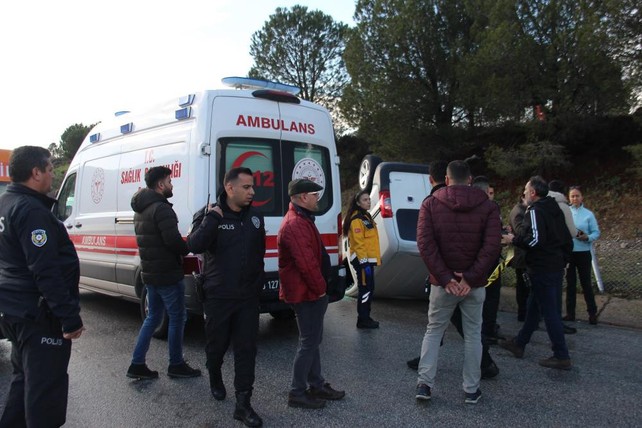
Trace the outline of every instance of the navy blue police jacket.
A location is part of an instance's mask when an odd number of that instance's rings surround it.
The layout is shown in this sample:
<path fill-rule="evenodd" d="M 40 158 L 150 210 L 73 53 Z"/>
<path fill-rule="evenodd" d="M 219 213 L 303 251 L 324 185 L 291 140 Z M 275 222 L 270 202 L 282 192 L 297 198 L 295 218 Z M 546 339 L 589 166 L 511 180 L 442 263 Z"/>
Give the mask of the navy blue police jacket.
<path fill-rule="evenodd" d="M 64 333 L 74 332 L 83 326 L 80 314 L 78 282 L 80 273 L 77 253 L 62 222 L 57 219 L 50 210 L 56 201 L 21 184 L 11 183 L 0 199 L 0 312 L 27 320 L 36 320 L 41 309 L 40 305 L 45 302 L 52 314 L 61 322 Z"/>
<path fill-rule="evenodd" d="M 214 211 L 207 213 L 198 227 L 189 234 L 187 243 L 190 251 L 196 254 L 204 253 L 205 264 L 203 272 L 205 276 L 204 286 L 206 298 L 233 299 L 245 299 L 258 297 L 263 287 L 264 279 L 265 232 L 264 217 L 251 206 L 244 208 L 238 213 L 231 210 L 226 203 L 226 194 L 222 193 L 218 198 L 217 203 L 223 213 L 222 217 Z"/>

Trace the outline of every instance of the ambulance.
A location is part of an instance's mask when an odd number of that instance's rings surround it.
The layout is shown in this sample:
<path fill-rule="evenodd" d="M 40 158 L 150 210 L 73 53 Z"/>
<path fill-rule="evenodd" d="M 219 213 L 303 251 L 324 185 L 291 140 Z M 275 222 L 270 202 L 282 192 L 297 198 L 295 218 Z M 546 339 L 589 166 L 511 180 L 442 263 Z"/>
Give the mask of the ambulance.
<path fill-rule="evenodd" d="M 261 299 L 261 311 L 277 318 L 293 317 L 292 310 L 278 299 L 279 291 L 277 233 L 289 203 L 287 185 L 292 179 L 307 178 L 323 186 L 316 223 L 333 264 L 328 286 L 340 288 L 346 279 L 340 250 L 341 216 L 341 196 L 339 182 L 339 163 L 331 117 L 325 108 L 297 97 L 298 88 L 273 82 L 242 78 L 225 78 L 222 82 L 234 88 L 196 92 L 173 98 L 142 112 L 120 112 L 94 127 L 83 142 L 69 167 L 59 193 L 55 214 L 65 225 L 79 255 L 81 271 L 80 286 L 84 289 L 139 302 L 143 317 L 147 306 L 145 288 L 141 280 L 140 260 L 133 224 L 134 213 L 130 205 L 132 194 L 145 185 L 144 176 L 149 168 L 161 165 L 172 170 L 173 197 L 169 199 L 178 217 L 180 234 L 186 237 L 194 214 L 209 202 L 214 202 L 226 171 L 235 167 L 248 167 L 253 171 L 255 191 L 253 206 L 264 214 L 266 229 L 265 279 Z M 199 271 L 197 256 L 191 254 L 184 258 L 187 309 L 193 314 L 202 314 L 202 307 L 195 297 L 192 273 Z"/>

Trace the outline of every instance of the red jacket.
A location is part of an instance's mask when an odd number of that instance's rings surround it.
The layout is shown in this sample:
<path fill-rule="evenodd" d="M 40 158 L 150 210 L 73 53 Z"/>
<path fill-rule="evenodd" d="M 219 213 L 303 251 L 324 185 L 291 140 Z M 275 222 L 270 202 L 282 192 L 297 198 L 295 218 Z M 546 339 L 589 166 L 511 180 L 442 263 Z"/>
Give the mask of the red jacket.
<path fill-rule="evenodd" d="M 431 284 L 445 286 L 452 278 L 456 278 L 453 272 L 461 272 L 471 287 L 482 287 L 486 285 L 488 276 L 497 261 L 501 251 L 501 224 L 499 208 L 495 202 L 490 201 L 483 190 L 464 185 L 452 185 L 439 190 L 431 197 L 425 199 L 420 210 L 417 228 L 417 242 L 420 253 L 429 270 Z"/>
<path fill-rule="evenodd" d="M 299 303 L 305 301 L 316 301 L 326 293 L 326 282 L 322 274 L 322 243 L 320 235 L 311 217 L 300 208 L 291 203 L 280 227 L 277 238 L 279 263 L 280 288 L 279 295 L 280 299 L 288 303 Z"/>

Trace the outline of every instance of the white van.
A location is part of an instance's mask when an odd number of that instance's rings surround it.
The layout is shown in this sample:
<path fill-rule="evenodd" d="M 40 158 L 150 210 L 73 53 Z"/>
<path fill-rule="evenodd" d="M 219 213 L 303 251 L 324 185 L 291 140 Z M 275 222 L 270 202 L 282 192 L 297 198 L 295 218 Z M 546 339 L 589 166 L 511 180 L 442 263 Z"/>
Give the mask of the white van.
<path fill-rule="evenodd" d="M 417 223 L 420 208 L 423 201 L 432 189 L 427 165 L 396 162 L 381 162 L 380 158 L 368 154 L 362 161 L 359 176 L 359 185 L 361 190 L 370 190 L 372 205 L 370 212 L 378 228 L 382 265 L 375 269 L 375 297 L 423 299 L 427 298 L 425 283 L 428 271 L 419 253 L 416 241 Z M 343 238 L 343 252 L 348 260 L 350 251 L 348 240 Z M 357 285 L 353 285 L 345 293 L 355 298 L 358 294 Z M 352 275 L 352 284 L 356 275 L 350 263 L 344 263 Z"/>
<path fill-rule="evenodd" d="M 261 310 L 278 318 L 292 316 L 289 308 L 278 300 L 279 284 L 276 234 L 288 206 L 287 184 L 294 178 L 308 178 L 323 186 L 316 223 L 331 258 L 333 268 L 330 283 L 338 284 L 346 279 L 339 246 L 341 212 L 338 159 L 331 119 L 324 107 L 299 99 L 290 91 L 290 86 L 234 77 L 233 83 L 245 87 L 273 87 L 278 89 L 207 90 L 172 99 L 141 113 L 125 112 L 98 124 L 85 139 L 71 163 L 58 196 L 57 216 L 66 226 L 80 258 L 81 288 L 141 302 L 141 314 L 145 314 L 146 296 L 140 273 L 140 262 L 133 224 L 134 213 L 130 205 L 131 196 L 144 185 L 144 174 L 150 167 L 164 165 L 172 170 L 173 196 L 170 200 L 178 216 L 180 233 L 185 237 L 195 212 L 210 202 L 214 202 L 226 170 L 243 165 L 254 172 L 255 196 L 253 205 L 264 214 L 267 233 L 265 263 L 266 279 L 261 300 Z M 194 295 L 192 272 L 198 270 L 197 257 L 190 255 L 185 258 L 186 305 L 192 313 L 202 314 L 202 307 Z"/>

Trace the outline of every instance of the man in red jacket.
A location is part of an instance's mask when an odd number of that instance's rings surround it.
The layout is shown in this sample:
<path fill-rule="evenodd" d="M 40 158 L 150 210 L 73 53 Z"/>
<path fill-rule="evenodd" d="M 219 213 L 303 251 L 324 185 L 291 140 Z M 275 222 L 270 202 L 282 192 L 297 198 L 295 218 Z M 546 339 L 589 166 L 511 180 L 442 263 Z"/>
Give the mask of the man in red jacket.
<path fill-rule="evenodd" d="M 289 407 L 312 408 L 320 408 L 325 406 L 325 400 L 340 400 L 345 396 L 345 392 L 335 390 L 326 382 L 321 374 L 320 355 L 319 348 L 322 338 L 324 316 L 328 305 L 327 287 L 325 278 L 330 268 L 330 260 L 314 222 L 313 212 L 317 211 L 321 186 L 307 179 L 297 179 L 289 183 L 288 192 L 291 202 L 280 228 L 277 236 L 279 259 L 280 299 L 291 304 L 295 312 L 299 331 L 299 344 L 293 367 L 293 378 L 288 400 Z"/>
<path fill-rule="evenodd" d="M 481 335 L 482 311 L 488 274 L 501 252 L 501 223 L 498 205 L 490 201 L 484 191 L 469 185 L 471 181 L 470 169 L 465 161 L 453 161 L 447 166 L 446 187 L 439 190 L 431 197 L 424 200 L 418 217 L 417 240 L 420 253 L 430 272 L 431 294 L 428 316 L 429 320 L 427 330 L 423 340 L 419 365 L 416 398 L 422 400 L 430 399 L 436 375 L 440 342 L 453 312 L 458 305 L 462 313 L 464 337 L 464 356 L 463 383 L 466 404 L 476 404 L 481 396 L 479 387 L 481 375 L 480 365 L 482 352 Z"/>

